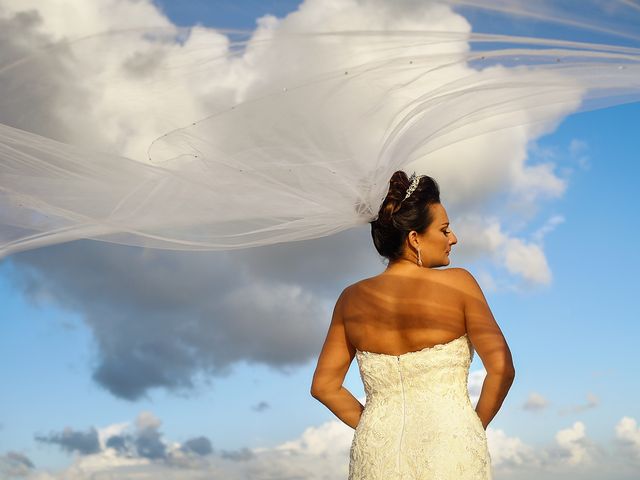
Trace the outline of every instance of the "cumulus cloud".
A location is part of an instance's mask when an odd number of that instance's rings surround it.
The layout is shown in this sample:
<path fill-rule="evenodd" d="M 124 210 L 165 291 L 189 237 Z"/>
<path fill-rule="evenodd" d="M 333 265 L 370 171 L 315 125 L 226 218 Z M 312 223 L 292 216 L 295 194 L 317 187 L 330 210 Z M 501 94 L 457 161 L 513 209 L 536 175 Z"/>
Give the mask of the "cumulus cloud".
<path fill-rule="evenodd" d="M 119 452 L 126 452 L 135 451 L 139 457 L 154 458 L 160 458 L 164 456 L 165 446 L 161 441 L 158 429 L 160 425 L 159 420 L 148 412 L 142 412 L 136 422 L 137 427 L 135 435 L 124 433 L 129 424 L 111 425 L 99 433 L 95 428 L 90 428 L 88 432 L 75 431 L 71 427 L 67 427 L 60 433 L 52 433 L 46 436 L 38 435 L 34 438 L 39 441 L 58 445 L 66 452 L 76 452 L 82 455 L 89 455 L 101 452 L 105 449 L 113 449 Z"/>
<path fill-rule="evenodd" d="M 202 456 L 207 455 L 213 452 L 213 449 L 210 441 L 207 437 L 202 436 L 194 438 L 185 441 L 181 448 L 185 451 L 195 453 Z"/>
<path fill-rule="evenodd" d="M 94 429 L 84 432 L 75 431 L 70 428 L 66 428 L 60 433 L 52 433 L 48 435 L 40 436 L 36 435 L 35 440 L 46 443 L 57 444 L 67 451 L 72 452 L 76 451 L 82 454 L 90 454 L 98 452 L 100 448 L 97 431 Z"/>
<path fill-rule="evenodd" d="M 598 406 L 600 402 L 598 397 L 591 392 L 587 392 L 587 400 L 585 404 L 574 405 L 560 409 L 559 412 L 560 414 L 564 415 L 572 413 L 578 413 L 582 412 L 586 410 L 592 409 Z"/>
<path fill-rule="evenodd" d="M 531 392 L 523 405 L 523 409 L 531 411 L 540 411 L 545 409 L 549 404 L 548 400 L 542 395 L 536 392 Z"/>
<path fill-rule="evenodd" d="M 271 447 L 249 449 L 245 447 L 234 450 L 223 449 L 215 450 L 207 436 L 196 436 L 182 443 L 172 442 L 164 438 L 159 430 L 161 422 L 152 412 L 140 412 L 134 423 L 125 422 L 91 430 L 100 432 L 100 437 L 107 438 L 97 451 L 79 451 L 70 466 L 60 471 L 33 471 L 33 466 L 26 457 L 12 452 L 0 457 L 0 467 L 8 471 L 9 466 L 26 478 L 33 480 L 55 479 L 76 480 L 92 478 L 128 478 L 132 476 L 143 479 L 163 478 L 170 479 L 197 479 L 212 478 L 239 479 L 249 477 L 259 479 L 280 478 L 299 478 L 312 479 L 345 477 L 347 465 L 346 460 L 353 430 L 341 422 L 333 421 L 307 428 L 299 438 Z"/>
<path fill-rule="evenodd" d="M 622 444 L 616 444 L 598 443 L 589 438 L 586 425 L 581 421 L 576 421 L 571 425 L 556 432 L 552 441 L 545 444 L 530 445 L 517 436 L 511 436 L 501 429 L 487 428 L 487 435 L 495 474 L 515 480 L 533 480 L 539 478 L 554 480 L 566 479 L 597 480 L 602 478 L 626 480 L 633 478 L 637 471 L 637 465 L 632 452 L 626 448 L 620 448 Z M 616 427 L 617 431 L 621 424 L 626 426 L 621 429 L 626 431 L 634 420 L 627 417 L 627 422 L 623 418 Z"/>
<path fill-rule="evenodd" d="M 573 161 L 578 164 L 579 168 L 586 170 L 590 170 L 591 166 L 590 159 L 588 155 L 589 149 L 589 145 L 586 141 L 579 139 L 573 139 L 570 143 L 569 148 L 570 155 Z"/>
<path fill-rule="evenodd" d="M 465 240 L 465 250 L 463 254 L 463 260 L 474 260 L 488 253 L 496 264 L 503 266 L 507 271 L 522 279 L 522 286 L 510 283 L 506 286 L 504 281 L 493 284 L 493 289 L 518 288 L 525 291 L 532 286 L 542 284 L 549 284 L 552 280 L 552 274 L 543 251 L 541 240 L 544 232 L 539 231 L 531 241 L 521 239 L 505 231 L 500 220 L 494 216 L 487 216 L 467 214 L 457 229 L 456 235 Z"/>
<path fill-rule="evenodd" d="M 76 431 L 69 427 L 65 428 L 62 433 L 53 433 L 45 437 L 37 435 L 36 440 L 60 446 L 64 451 L 78 453 L 81 458 L 71 470 L 85 471 L 88 465 L 92 468 L 117 466 L 123 461 L 128 465 L 127 460 L 133 460 L 136 465 L 147 464 L 151 462 L 182 465 L 196 459 L 210 454 L 214 451 L 210 440 L 205 436 L 199 436 L 188 439 L 182 444 L 167 441 L 160 430 L 162 421 L 151 412 L 142 411 L 132 424 L 128 422 L 110 425 L 100 429 L 93 427 L 86 433 Z"/>
<path fill-rule="evenodd" d="M 565 219 L 562 215 L 553 215 L 547 219 L 545 223 L 538 229 L 533 233 L 532 238 L 537 242 L 542 242 L 545 236 L 554 230 L 560 224 L 564 223 Z"/>
<path fill-rule="evenodd" d="M 592 464 L 594 460 L 592 454 L 593 447 L 586 434 L 586 427 L 584 423 L 580 421 L 576 421 L 571 427 L 558 431 L 555 436 L 558 447 L 557 452 L 559 452 L 562 459 L 570 465 L 588 465 Z"/>
<path fill-rule="evenodd" d="M 262 401 L 257 404 L 253 406 L 252 407 L 253 410 L 259 412 L 261 412 L 269 408 L 270 408 L 270 406 L 268 402 Z"/>
<path fill-rule="evenodd" d="M 541 164 L 558 165 L 558 175 L 567 183 L 570 181 L 572 176 L 578 171 L 588 170 L 591 168 L 589 155 L 590 149 L 589 143 L 583 139 L 573 138 L 565 145 L 549 145 L 543 146 L 536 144 L 530 145 L 529 153 L 532 160 Z"/>
<path fill-rule="evenodd" d="M 82 241 L 12 255 L 14 282 L 34 302 L 50 302 L 81 315 L 95 337 L 97 350 L 92 363 L 93 379 L 114 396 L 133 401 L 147 396 L 154 387 L 184 392 L 198 389 L 192 380 L 199 371 L 212 376 L 228 375 L 234 362 L 245 361 L 265 364 L 283 372 L 309 361 L 317 354 L 326 329 L 332 303 L 343 284 L 379 271 L 380 263 L 365 229 L 355 229 L 330 237 L 245 251 L 208 254 L 153 251 Z M 291 42 L 278 41 L 279 32 L 312 29 L 321 24 L 326 30 L 439 28 L 470 32 L 471 24 L 447 6 L 429 3 L 368 1 L 364 2 L 307 0 L 284 19 L 268 16 L 261 18 L 244 55 L 217 65 L 215 71 L 205 68 L 188 76 L 180 75 L 181 53 L 185 45 L 200 46 L 202 51 L 225 53 L 229 39 L 221 33 L 200 26 L 179 41 L 154 47 L 123 34 L 98 35 L 68 48 L 62 44 L 20 70 L 22 80 L 30 82 L 30 96 L 11 96 L 12 89 L 20 88 L 19 79 L 6 76 L 2 98 L 20 102 L 0 108 L 0 121 L 61 140 L 123 154 L 145 162 L 149 142 L 161 133 L 283 80 L 282 57 L 292 61 L 286 64 L 321 68 Z M 507 220 L 496 216 L 491 203 L 503 196 L 532 210 L 541 198 L 560 196 L 565 187 L 550 165 L 527 166 L 527 144 L 555 127 L 554 122 L 487 133 L 430 153 L 426 162 L 408 166 L 431 171 L 443 188 L 460 241 L 457 260 L 463 262 L 489 256 L 508 273 L 530 284 L 548 284 L 552 277 L 541 243 L 542 232 L 530 240 L 508 230 Z M 53 1 L 49 2 L 0 0 L 1 59 L 4 66 L 48 44 L 92 33 L 131 27 L 162 27 L 171 31 L 173 25 L 150 0 Z M 98 66 L 121 72 L 116 82 L 105 83 L 91 76 Z M 80 77 L 64 70 L 71 52 L 87 74 Z M 160 64 L 170 65 L 149 85 L 144 78 Z M 279 49 L 266 50 L 267 38 Z M 37 82 L 42 78 L 55 79 L 43 85 Z M 567 112 L 558 109 L 557 122 Z M 162 102 L 157 101 L 158 92 L 163 92 Z"/>
<path fill-rule="evenodd" d="M 286 267 L 273 258 L 271 279 L 262 279 L 245 271 L 239 254 L 170 254 L 125 247 L 103 247 L 93 242 L 77 242 L 20 254 L 14 280 L 32 301 L 40 303 L 53 301 L 64 309 L 81 313 L 88 326 L 94 331 L 99 349 L 93 362 L 95 381 L 117 397 L 134 400 L 144 397 L 150 388 L 163 387 L 176 391 L 197 389 L 191 378 L 201 369 L 213 376 L 228 375 L 234 362 L 243 361 L 267 364 L 286 373 L 287 369 L 303 364 L 319 351 L 330 317 L 330 311 L 320 298 L 310 293 L 318 278 L 300 278 L 299 285 L 278 279 L 278 272 Z M 315 250 L 331 255 L 332 245 L 326 245 Z M 258 253 L 244 254 L 245 260 Z M 266 259 L 256 269 L 265 268 Z"/>
<path fill-rule="evenodd" d="M 19 452 L 10 451 L 0 456 L 0 478 L 7 479 L 27 477 L 34 471 L 35 467 L 34 463 L 25 455 Z"/>
<path fill-rule="evenodd" d="M 486 376 L 486 371 L 483 367 L 482 369 L 474 370 L 469 372 L 468 385 L 468 390 L 470 399 L 475 408 L 479 399 L 484 381 Z"/>
<path fill-rule="evenodd" d="M 621 446 L 630 453 L 632 457 L 638 462 L 640 462 L 640 429 L 635 418 L 624 416 L 620 420 L 615 427 L 615 436 Z"/>
<path fill-rule="evenodd" d="M 144 410 L 134 421 L 110 425 L 97 429 L 100 438 L 108 436 L 106 444 L 100 443 L 99 451 L 77 455 L 69 467 L 55 472 L 36 469 L 28 458 L 22 454 L 10 452 L 0 457 L 0 473 L 11 471 L 20 477 L 30 480 L 74 480 L 120 478 L 195 480 L 222 478 L 234 480 L 249 478 L 255 479 L 292 478 L 311 480 L 346 478 L 348 470 L 348 454 L 355 431 L 337 419 L 308 427 L 296 438 L 268 447 L 242 447 L 235 450 L 214 449 L 206 435 L 195 436 L 181 443 L 171 441 L 160 435 L 161 420 L 152 413 Z M 640 436 L 636 419 L 624 416 L 615 427 L 619 452 L 609 451 L 608 445 L 598 445 L 587 437 L 585 424 L 579 421 L 557 432 L 552 442 L 545 445 L 529 445 L 517 436 L 510 435 L 505 430 L 487 427 L 487 438 L 495 476 L 517 480 L 552 479 L 595 480 L 601 478 L 626 480 L 633 477 L 633 469 L 637 467 Z M 140 439 L 150 440 L 165 453 L 149 455 L 148 443 L 140 447 Z"/>
<path fill-rule="evenodd" d="M 531 468 L 540 466 L 540 462 L 533 447 L 525 444 L 520 438 L 507 435 L 504 430 L 487 427 L 487 438 L 493 467 L 502 470 L 514 470 L 524 467 Z"/>

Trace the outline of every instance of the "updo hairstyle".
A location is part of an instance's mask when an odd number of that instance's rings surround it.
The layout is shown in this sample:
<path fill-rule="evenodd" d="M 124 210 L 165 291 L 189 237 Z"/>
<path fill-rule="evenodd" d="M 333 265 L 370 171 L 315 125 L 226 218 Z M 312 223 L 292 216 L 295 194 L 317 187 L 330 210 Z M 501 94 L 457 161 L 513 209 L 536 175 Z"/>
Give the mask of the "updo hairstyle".
<path fill-rule="evenodd" d="M 397 170 L 390 179 L 388 193 L 379 210 L 377 219 L 371 222 L 371 233 L 374 245 L 379 254 L 391 262 L 401 258 L 408 233 L 414 230 L 420 234 L 424 233 L 433 221 L 434 217 L 430 210 L 429 205 L 440 203 L 440 192 L 438 184 L 432 177 L 426 176 L 420 178 L 416 188 L 407 199 L 402 202 L 411 183 L 405 171 Z"/>

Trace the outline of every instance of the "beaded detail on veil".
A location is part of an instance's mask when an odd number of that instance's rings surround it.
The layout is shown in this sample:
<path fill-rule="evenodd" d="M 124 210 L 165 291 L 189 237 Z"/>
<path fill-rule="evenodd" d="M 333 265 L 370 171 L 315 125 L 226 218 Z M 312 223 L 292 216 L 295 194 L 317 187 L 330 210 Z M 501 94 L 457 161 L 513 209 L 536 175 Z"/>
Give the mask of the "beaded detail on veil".
<path fill-rule="evenodd" d="M 231 250 L 328 236 L 375 220 L 394 172 L 400 169 L 449 178 L 449 172 L 465 171 L 470 179 L 450 183 L 473 192 L 483 180 L 473 173 L 503 168 L 500 179 L 512 169 L 498 157 L 523 159 L 528 145 L 572 113 L 640 100 L 640 8 L 634 0 L 559 2 L 548 0 L 446 0 L 435 2 L 363 0 L 307 0 L 285 18 L 260 22 L 255 31 L 176 26 L 159 14 L 144 25 L 161 25 L 100 32 L 62 33 L 41 14 L 42 25 L 5 31 L 0 71 L 0 256 L 82 238 L 150 248 L 181 250 Z M 0 20 L 21 19 L 22 2 L 4 2 Z M 477 142 L 490 147 L 483 158 Z M 459 162 L 487 162 L 490 166 L 463 164 Z"/>

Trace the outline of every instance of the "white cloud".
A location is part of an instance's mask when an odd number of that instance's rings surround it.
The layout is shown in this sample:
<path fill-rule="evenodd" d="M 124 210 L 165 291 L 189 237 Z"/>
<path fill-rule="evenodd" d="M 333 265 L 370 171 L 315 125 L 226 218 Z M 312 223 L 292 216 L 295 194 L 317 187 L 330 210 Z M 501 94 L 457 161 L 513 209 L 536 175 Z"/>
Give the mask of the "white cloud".
<path fill-rule="evenodd" d="M 472 404 L 475 408 L 479 399 L 481 392 L 483 383 L 485 379 L 486 375 L 486 370 L 483 368 L 475 370 L 469 372 L 468 387 L 469 396 Z"/>
<path fill-rule="evenodd" d="M 225 371 L 231 362 L 244 359 L 284 367 L 309 359 L 324 329 L 317 291 L 333 294 L 332 287 L 356 272 L 369 270 L 374 256 L 361 245 L 370 239 L 367 232 L 360 230 L 334 238 L 225 255 L 193 257 L 144 252 L 140 257 L 115 248 L 70 246 L 52 257 L 48 252 L 15 258 L 20 271 L 41 272 L 51 281 L 29 279 L 28 295 L 33 299 L 53 299 L 65 308 L 75 308 L 96 335 L 99 362 L 93 378 L 118 397 L 138 398 L 153 386 L 194 388 L 190 377 L 201 367 L 215 374 Z M 468 22 L 445 6 L 425 3 L 418 8 L 411 2 L 386 3 L 375 0 L 361 2 L 308 0 L 286 18 L 263 17 L 243 54 L 227 57 L 228 38 L 212 29 L 197 27 L 180 42 L 149 44 L 139 32 L 99 35 L 69 45 L 82 76 L 65 71 L 68 60 L 65 48 L 50 50 L 37 71 L 15 69 L 17 80 L 54 79 L 45 91 L 16 97 L 25 103 L 0 110 L 4 122 L 43 121 L 37 125 L 41 132 L 68 141 L 117 151 L 146 162 L 148 142 L 168 129 L 279 83 L 283 74 L 295 79 L 325 68 L 320 60 L 336 51 L 317 45 L 313 62 L 309 60 L 310 52 L 284 36 L 285 32 L 300 31 L 322 22 L 323 29 L 422 29 L 429 25 L 462 33 L 472 30 Z M 506 232 L 498 211 L 493 217 L 477 209 L 497 196 L 510 193 L 525 171 L 527 142 L 548 127 L 527 126 L 493 132 L 486 124 L 487 133 L 430 153 L 427 164 L 461 215 L 452 221 L 460 226 L 460 244 L 453 252 L 464 260 L 491 257 L 508 272 L 534 283 L 549 283 L 551 274 L 538 238 L 531 241 Z M 170 32 L 173 27 L 149 0 L 119 0 L 28 2 L 0 0 L 7 36 L 2 48 L 20 57 L 46 41 L 123 27 L 160 25 Z M 327 122 L 343 132 L 333 112 L 310 109 L 304 125 L 321 135 Z M 462 63 L 447 73 L 433 73 L 426 82 L 441 83 L 474 72 Z M 352 61 L 371 54 L 360 42 L 346 42 L 339 54 Z M 464 41 L 440 47 L 455 58 L 469 49 Z M 138 287 L 123 289 L 123 271 L 129 280 L 133 263 Z M 75 5 L 87 20 L 79 23 L 66 9 Z M 541 196 L 546 188 L 519 183 L 520 187 Z M 102 278 L 88 283 L 97 264 L 103 273 Z M 363 127 L 362 146 L 376 136 Z M 30 23 L 16 14 L 33 8 Z M 508 75 L 497 67 L 480 75 Z M 201 66 L 183 73 L 181 61 L 193 65 Z M 135 325 L 136 335 L 128 335 L 123 325 Z M 261 301 L 249 304 L 243 300 L 248 293 Z M 167 311 L 180 311 L 179 318 L 167 318 Z M 467 135 L 476 128 L 471 124 L 460 131 Z M 165 302 L 171 305 L 170 310 L 155 308 Z M 178 293 L 168 280 L 182 284 Z M 139 289 L 158 293 L 153 299 Z M 416 82 L 416 93 L 426 85 Z M 212 64 L 210 60 L 219 54 L 222 58 Z M 288 335 L 273 335 L 287 329 Z M 170 279 L 162 270 L 171 269 Z M 209 282 L 209 292 L 201 287 Z"/>
<path fill-rule="evenodd" d="M 539 283 L 548 285 L 551 281 L 551 272 L 542 248 L 538 245 L 526 242 L 518 238 L 506 238 L 504 244 L 504 249 L 498 254 L 502 257 L 507 270 L 512 273 L 520 275 L 523 279 L 534 284 Z"/>
<path fill-rule="evenodd" d="M 43 125 L 43 133 L 57 134 L 63 140 L 118 152 L 146 162 L 149 142 L 160 134 L 264 90 L 304 74 L 310 76 L 325 68 L 329 57 L 337 65 L 336 50 L 318 46 L 312 53 L 284 36 L 288 32 L 312 30 L 321 25 L 324 31 L 383 29 L 407 30 L 429 26 L 434 29 L 467 33 L 473 29 L 468 21 L 443 4 L 370 0 L 365 2 L 307 0 L 282 20 L 269 15 L 262 18 L 242 55 L 227 57 L 228 39 L 214 30 L 201 27 L 194 28 L 184 43 L 147 44 L 139 33 L 100 35 L 71 45 L 78 67 L 85 75 L 66 78 L 62 72 L 48 77 L 62 79 L 49 93 L 65 101 L 25 105 L 16 116 L 29 112 L 34 118 L 42 116 L 42 110 L 55 108 L 49 130 Z M 560 196 L 567 185 L 553 173 L 553 163 L 527 166 L 527 147 L 532 140 L 551 130 L 572 108 L 571 102 L 548 108 L 550 120 L 545 123 L 529 123 L 532 112 L 525 108 L 509 114 L 521 120 L 522 126 L 494 131 L 491 121 L 461 127 L 456 134 L 469 139 L 427 152 L 416 152 L 416 161 L 407 167 L 431 172 L 439 180 L 452 207 L 459 212 L 458 223 L 467 222 L 466 213 L 485 206 L 500 214 L 491 201 L 502 194 L 511 197 L 504 207 L 509 212 L 509 202 L 527 210 L 536 210 L 540 198 Z M 97 0 L 93 2 L 53 0 L 49 2 L 0 0 L 7 18 L 24 10 L 37 10 L 42 23 L 36 29 L 50 40 L 124 28 L 160 26 L 168 33 L 174 26 L 149 0 Z M 540 244 L 503 232 L 501 219 L 489 219 L 484 215 L 480 227 L 469 229 L 458 247 L 463 256 L 493 254 L 495 261 L 510 273 L 532 283 L 549 284 L 552 275 Z M 478 73 L 463 64 L 441 71 L 432 71 L 428 78 L 415 82 L 415 94 L 473 72 L 480 80 L 490 76 L 507 77 L 513 74 L 500 67 L 492 67 Z M 296 123 L 322 134 L 324 124 L 329 122 L 342 132 L 333 113 L 309 108 L 312 117 Z M 346 41 L 337 55 L 356 63 L 366 61 L 372 53 L 361 44 Z M 356 134 L 350 141 L 366 150 L 372 146 L 376 124 Z M 453 42 L 436 47 L 455 57 L 470 49 L 466 42 Z M 180 66 L 185 62 L 196 65 L 201 54 L 201 67 L 181 76 Z M 63 59 L 61 50 L 50 53 L 52 69 Z M 494 236 L 493 240 L 473 245 L 476 236 Z M 152 72 L 157 64 L 163 65 L 155 75 L 145 77 L 135 72 Z M 103 78 L 98 72 L 101 67 L 108 74 Z M 486 133 L 472 137 L 477 128 Z M 221 59 L 212 64 L 211 59 L 217 56 Z"/>
<path fill-rule="evenodd" d="M 539 411 L 545 409 L 549 403 L 547 399 L 542 395 L 536 392 L 530 392 L 529 396 L 523 406 L 523 409 L 533 411 Z"/>
<path fill-rule="evenodd" d="M 529 144 L 529 157 L 532 163 L 543 165 L 547 165 L 551 168 L 558 165 L 558 172 L 563 186 L 561 188 L 565 189 L 572 176 L 576 174 L 576 170 L 589 171 L 591 167 L 589 154 L 590 148 L 589 143 L 582 139 L 573 138 L 565 145 L 550 145 L 542 146 L 536 142 Z M 554 195 L 545 195 L 553 199 Z"/>
<path fill-rule="evenodd" d="M 53 41 L 90 35 L 117 29 L 169 26 L 171 23 L 158 9 L 151 0 L 101 0 L 89 2 L 82 0 L 48 0 L 44 2 L 37 0 L 1 0 L 0 5 L 3 10 L 9 14 L 32 10 L 39 12 L 43 19 L 41 30 L 51 37 Z"/>
<path fill-rule="evenodd" d="M 348 455 L 354 430 L 336 419 L 305 429 L 299 437 L 270 447 L 246 448 L 235 451 L 218 450 L 199 455 L 177 442 L 163 441 L 167 454 L 161 459 L 144 458 L 132 450 L 103 449 L 95 454 L 76 456 L 70 466 L 63 470 L 55 472 L 35 469 L 28 458 L 15 452 L 0 459 L 0 472 L 12 468 L 29 480 L 78 480 L 107 478 L 133 478 L 146 479 L 163 478 L 168 480 L 223 479 L 239 480 L 245 478 L 264 480 L 276 478 L 298 478 L 302 480 L 345 479 L 348 471 Z M 584 423 L 577 421 L 571 426 L 557 432 L 554 443 L 547 446 L 534 446 L 526 444 L 521 438 L 507 434 L 503 429 L 487 428 L 487 438 L 495 476 L 523 480 L 539 478 L 558 480 L 567 478 L 582 480 L 629 478 L 640 449 L 640 431 L 634 418 L 624 416 L 616 426 L 617 441 L 631 448 L 618 456 L 608 453 L 605 448 L 588 440 Z M 152 412 L 142 412 L 138 417 L 138 422 L 154 431 L 161 422 Z M 125 432 L 120 428 L 129 421 L 97 429 L 102 432 L 111 431 L 126 435 L 136 435 L 133 431 Z"/>
<path fill-rule="evenodd" d="M 294 440 L 285 442 L 274 447 L 273 450 L 302 454 L 322 456 L 333 455 L 343 455 L 349 450 L 354 430 L 340 421 L 332 420 L 324 423 L 319 426 L 314 426 L 306 428 L 300 437 Z M 254 453 L 266 452 L 272 450 L 271 448 L 254 449 Z"/>
<path fill-rule="evenodd" d="M 33 472 L 34 466 L 33 462 L 23 453 L 12 451 L 8 451 L 8 452 L 0 456 L 0 474 L 1 478 L 21 478 L 27 476 Z"/>
<path fill-rule="evenodd" d="M 508 436 L 503 430 L 487 427 L 487 438 L 493 467 L 499 469 L 505 469 L 512 470 L 521 467 L 531 468 L 538 466 L 539 461 L 536 457 L 536 453 L 534 448 L 525 444 L 520 438 Z"/>
<path fill-rule="evenodd" d="M 586 428 L 583 422 L 576 421 L 571 427 L 561 430 L 554 436 L 560 450 L 563 454 L 564 461 L 571 465 L 591 464 L 593 461 L 590 451 L 590 446 L 586 434 Z"/>
<path fill-rule="evenodd" d="M 580 168 L 586 170 L 590 170 L 591 166 L 590 159 L 588 155 L 589 149 L 589 145 L 586 141 L 579 139 L 572 139 L 569 146 L 569 152 L 572 160 L 577 163 Z"/>
<path fill-rule="evenodd" d="M 156 429 L 160 427 L 161 423 L 160 419 L 155 416 L 152 412 L 142 411 L 138 416 L 136 420 L 136 425 L 139 430 L 152 429 Z"/>
<path fill-rule="evenodd" d="M 590 409 L 594 408 L 598 406 L 600 402 L 598 397 L 591 392 L 587 392 L 587 402 L 584 404 L 570 406 L 559 410 L 559 413 L 563 415 L 571 413 L 578 413 Z"/>
<path fill-rule="evenodd" d="M 126 422 L 122 422 L 124 423 L 119 423 L 108 425 L 105 428 L 97 429 L 100 448 L 103 450 L 107 448 L 106 443 L 109 438 L 122 435 L 130 428 L 130 423 Z"/>
<path fill-rule="evenodd" d="M 640 461 L 640 429 L 635 418 L 624 416 L 620 420 L 615 427 L 615 432 L 616 438 L 622 446 L 628 449 L 635 458 L 636 460 Z"/>
<path fill-rule="evenodd" d="M 465 245 L 465 256 L 463 260 L 467 259 L 471 260 L 490 254 L 496 264 L 502 266 L 510 273 L 523 279 L 525 287 L 537 284 L 548 285 L 552 279 L 552 274 L 539 240 L 540 234 L 530 242 L 504 231 L 500 220 L 495 216 L 465 215 L 463 220 L 459 220 L 460 226 L 457 235 Z M 510 286 L 503 286 L 505 282 L 500 282 L 500 284 L 494 283 L 494 289 L 505 288 L 510 288 Z"/>
<path fill-rule="evenodd" d="M 557 225 L 564 223 L 565 219 L 563 215 L 554 215 L 547 219 L 544 225 L 534 232 L 532 236 L 533 240 L 537 243 L 541 243 L 546 235 L 551 232 L 555 229 Z"/>

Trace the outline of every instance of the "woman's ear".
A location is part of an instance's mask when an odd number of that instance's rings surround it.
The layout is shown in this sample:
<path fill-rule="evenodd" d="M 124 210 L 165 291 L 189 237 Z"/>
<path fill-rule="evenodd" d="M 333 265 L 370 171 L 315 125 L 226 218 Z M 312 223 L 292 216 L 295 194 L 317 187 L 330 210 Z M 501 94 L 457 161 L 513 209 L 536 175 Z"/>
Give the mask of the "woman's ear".
<path fill-rule="evenodd" d="M 410 231 L 408 235 L 408 239 L 410 246 L 411 246 L 415 249 L 417 249 L 419 242 L 417 238 L 417 232 L 415 231 Z"/>

